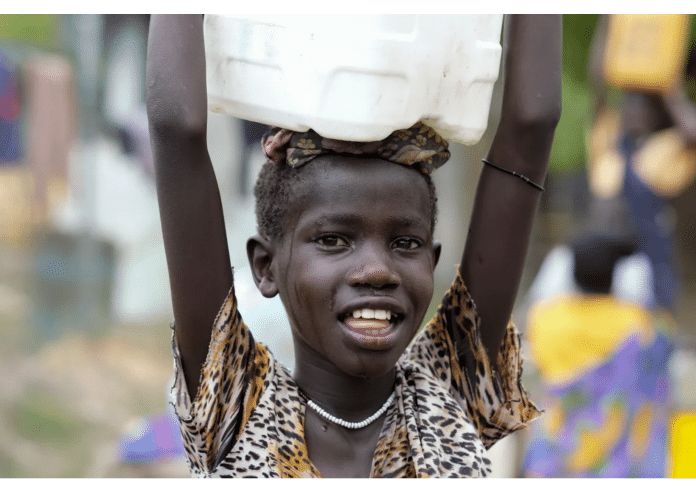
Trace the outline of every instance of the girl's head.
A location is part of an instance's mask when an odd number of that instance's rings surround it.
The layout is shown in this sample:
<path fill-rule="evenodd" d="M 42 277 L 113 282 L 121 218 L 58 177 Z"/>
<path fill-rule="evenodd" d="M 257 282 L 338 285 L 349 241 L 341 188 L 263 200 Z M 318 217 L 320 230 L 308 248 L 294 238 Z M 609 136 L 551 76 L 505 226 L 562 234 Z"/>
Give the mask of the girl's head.
<path fill-rule="evenodd" d="M 302 202 L 304 196 L 311 190 L 316 170 L 316 166 L 310 164 L 297 168 L 285 165 L 278 165 L 269 159 L 261 169 L 254 190 L 256 201 L 256 214 L 258 233 L 263 237 L 272 242 L 280 242 L 291 227 L 292 219 L 289 212 L 297 204 Z M 420 173 L 415 176 L 425 182 L 428 189 L 430 222 L 431 232 L 433 234 L 437 218 L 437 198 L 435 186 L 430 175 Z"/>
<path fill-rule="evenodd" d="M 433 239 L 436 205 L 435 190 L 429 175 L 411 167 L 396 165 L 382 158 L 346 155 L 342 153 L 316 156 L 297 168 L 269 161 L 264 167 L 255 188 L 259 234 L 248 242 L 248 252 L 257 285 L 265 296 L 271 297 L 279 293 L 286 309 L 293 332 L 298 360 L 308 355 L 328 362 L 342 371 L 355 376 L 370 377 L 382 375 L 392 368 L 418 329 L 432 298 L 434 269 L 439 256 L 440 246 Z"/>
<path fill-rule="evenodd" d="M 349 142 L 323 138 L 311 130 L 304 133 L 299 133 L 277 128 L 272 129 L 264 136 L 262 144 L 269 159 L 263 167 L 257 180 L 255 189 L 257 222 L 260 235 L 270 240 L 278 240 L 283 237 L 287 224 L 287 212 L 293 202 L 302 196 L 307 177 L 313 169 L 304 165 L 321 155 L 355 155 L 363 157 L 373 157 L 417 169 L 428 185 L 431 208 L 431 225 L 434 232 L 437 213 L 435 188 L 430 176 L 432 171 L 444 164 L 449 157 L 448 144 L 430 128 L 420 122 L 408 129 L 396 131 L 384 140 L 376 142 Z"/>

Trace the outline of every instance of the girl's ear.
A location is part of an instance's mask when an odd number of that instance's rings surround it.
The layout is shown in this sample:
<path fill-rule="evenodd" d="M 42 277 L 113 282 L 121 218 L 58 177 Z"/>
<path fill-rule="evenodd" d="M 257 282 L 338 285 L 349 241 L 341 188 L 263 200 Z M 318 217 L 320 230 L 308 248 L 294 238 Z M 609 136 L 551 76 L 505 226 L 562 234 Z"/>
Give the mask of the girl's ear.
<path fill-rule="evenodd" d="M 441 243 L 437 241 L 433 241 L 433 251 L 434 263 L 433 267 L 437 266 L 440 257 L 441 251 Z"/>
<path fill-rule="evenodd" d="M 278 294 L 278 290 L 271 267 L 274 256 L 274 249 L 270 242 L 257 234 L 247 241 L 247 253 L 253 277 L 257 287 L 264 297 L 271 298 Z"/>

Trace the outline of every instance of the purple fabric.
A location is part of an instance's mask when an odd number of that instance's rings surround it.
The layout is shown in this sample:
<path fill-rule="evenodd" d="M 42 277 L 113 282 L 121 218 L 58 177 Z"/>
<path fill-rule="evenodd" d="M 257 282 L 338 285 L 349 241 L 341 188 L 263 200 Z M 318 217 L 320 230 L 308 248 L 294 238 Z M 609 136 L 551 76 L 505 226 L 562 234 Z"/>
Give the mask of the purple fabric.
<path fill-rule="evenodd" d="M 122 462 L 133 463 L 150 463 L 184 456 L 184 450 L 178 420 L 171 409 L 163 413 L 141 418 L 134 430 L 121 437 L 119 442 L 120 458 Z"/>
<path fill-rule="evenodd" d="M 643 346 L 637 336 L 631 337 L 600 366 L 584 374 L 576 380 L 565 385 L 546 387 L 553 404 L 559 406 L 563 416 L 563 422 L 557 432 L 551 432 L 538 421 L 532 427 L 533 437 L 524 462 L 525 474 L 529 476 L 554 477 L 598 477 L 611 478 L 634 477 L 664 477 L 667 448 L 670 401 L 668 363 L 673 347 L 672 341 L 659 332 L 648 346 Z M 610 408 L 617 408 L 623 425 L 618 439 L 603 445 L 599 458 L 587 469 L 580 470 L 574 465 L 572 456 L 578 453 L 583 432 L 602 432 L 606 425 Z M 647 430 L 645 445 L 636 445 L 636 437 L 642 430 Z M 650 419 L 640 420 L 640 408 L 649 409 Z"/>

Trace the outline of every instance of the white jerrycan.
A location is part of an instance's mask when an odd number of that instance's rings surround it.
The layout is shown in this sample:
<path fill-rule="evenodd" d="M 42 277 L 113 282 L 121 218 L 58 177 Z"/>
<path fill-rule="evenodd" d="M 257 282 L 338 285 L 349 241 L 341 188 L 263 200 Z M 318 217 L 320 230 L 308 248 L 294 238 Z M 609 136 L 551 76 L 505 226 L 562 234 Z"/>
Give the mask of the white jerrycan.
<path fill-rule="evenodd" d="M 502 14 L 488 15 L 206 15 L 204 23 L 209 108 L 241 118 L 297 131 L 312 129 L 324 137 L 353 141 L 380 141 L 397 129 L 408 128 L 420 120 L 432 127 L 444 138 L 466 144 L 476 144 L 486 129 L 492 92 L 500 67 Z"/>

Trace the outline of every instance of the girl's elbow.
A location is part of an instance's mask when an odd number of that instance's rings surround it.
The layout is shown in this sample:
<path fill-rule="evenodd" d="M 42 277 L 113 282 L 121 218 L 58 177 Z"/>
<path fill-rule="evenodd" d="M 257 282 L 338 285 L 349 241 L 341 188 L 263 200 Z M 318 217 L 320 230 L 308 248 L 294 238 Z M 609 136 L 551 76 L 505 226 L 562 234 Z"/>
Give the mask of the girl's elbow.
<path fill-rule="evenodd" d="M 153 91 L 147 94 L 146 105 L 148 119 L 151 133 L 157 133 L 163 131 L 167 133 L 173 132 L 185 135 L 205 135 L 207 127 L 207 115 L 205 111 L 193 111 L 186 107 L 186 105 L 162 93 L 162 91 Z"/>
<path fill-rule="evenodd" d="M 175 118 L 159 117 L 149 118 L 149 130 L 152 138 L 174 138 L 186 140 L 197 140 L 206 136 L 206 126 L 205 122 Z"/>
<path fill-rule="evenodd" d="M 153 137 L 164 135 L 177 135 L 181 137 L 192 137 L 205 136 L 207 128 L 207 122 L 205 117 L 198 117 L 188 114 L 181 107 L 174 107 L 162 104 L 154 104 L 148 101 L 147 112 L 150 132 Z"/>
<path fill-rule="evenodd" d="M 560 120 L 562 111 L 562 106 L 560 97 L 551 102 L 545 102 L 533 108 L 526 108 L 525 110 L 516 112 L 514 120 L 516 128 L 521 132 L 528 134 L 553 134 Z"/>

